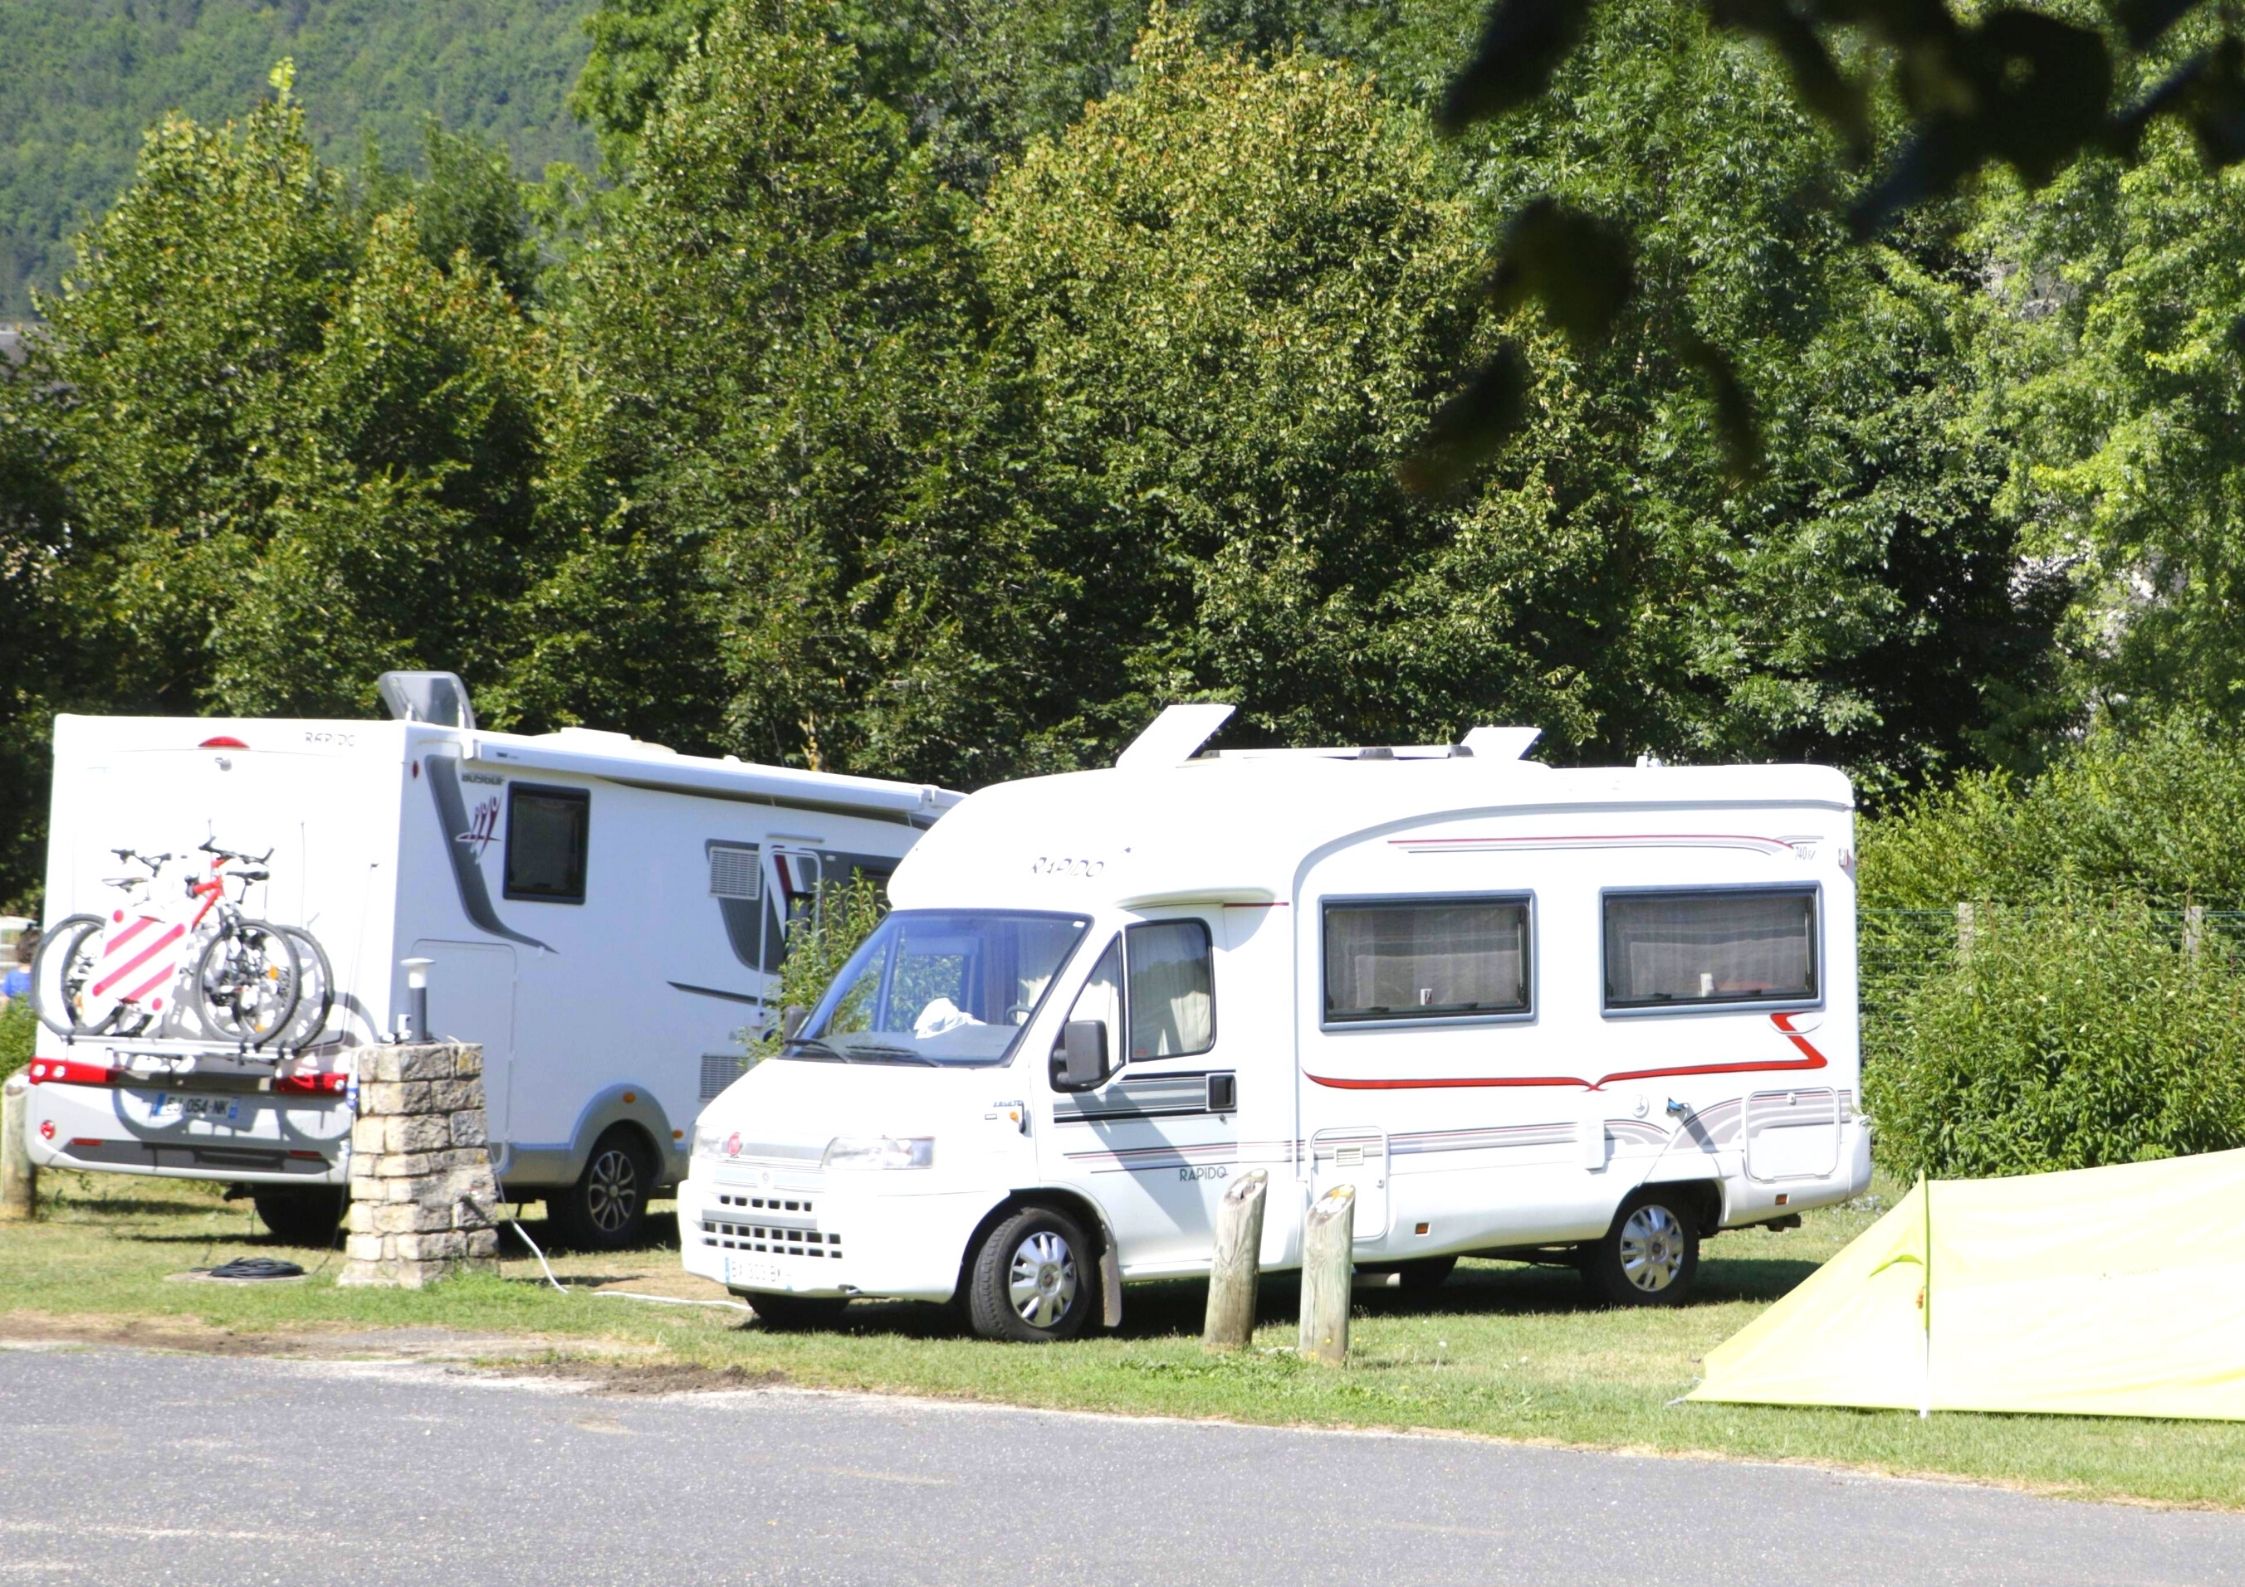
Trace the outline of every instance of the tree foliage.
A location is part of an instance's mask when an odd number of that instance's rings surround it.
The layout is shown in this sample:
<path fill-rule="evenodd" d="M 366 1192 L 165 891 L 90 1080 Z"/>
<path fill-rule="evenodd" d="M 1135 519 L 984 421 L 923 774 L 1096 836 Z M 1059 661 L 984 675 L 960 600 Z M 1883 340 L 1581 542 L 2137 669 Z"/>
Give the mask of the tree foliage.
<path fill-rule="evenodd" d="M 149 134 L 132 187 L 84 239 L 70 288 L 41 304 L 48 319 L 22 371 L 0 382 L 0 461 L 24 481 L 1 527 L 29 577 L 9 586 L 41 653 L 16 675 L 30 723 L 52 710 L 357 714 L 371 706 L 374 673 L 392 665 L 492 669 L 505 643 L 510 595 L 529 573 L 538 339 L 498 281 L 464 250 L 443 266 L 429 260 L 412 197 L 381 213 L 355 206 L 340 175 L 316 158 L 284 64 L 277 98 L 218 130 L 169 117 Z M 32 835 L 38 751 L 11 744 L 12 808 Z"/>
<path fill-rule="evenodd" d="M 425 117 L 504 148 L 518 167 L 535 175 L 550 162 L 591 163 L 593 143 L 567 116 L 563 99 L 585 53 L 581 26 L 594 0 L 409 0 L 381 5 L 355 0 L 295 0 L 276 6 L 257 0 L 10 0 L 0 16 L 0 321 L 28 314 L 32 287 L 55 292 L 73 257 L 71 237 L 106 208 L 131 175 L 145 129 L 174 110 L 206 123 L 222 122 L 258 91 L 275 60 L 296 59 L 313 116 L 307 126 L 318 153 L 329 162 L 348 163 L 369 138 L 398 153 L 418 153 Z"/>

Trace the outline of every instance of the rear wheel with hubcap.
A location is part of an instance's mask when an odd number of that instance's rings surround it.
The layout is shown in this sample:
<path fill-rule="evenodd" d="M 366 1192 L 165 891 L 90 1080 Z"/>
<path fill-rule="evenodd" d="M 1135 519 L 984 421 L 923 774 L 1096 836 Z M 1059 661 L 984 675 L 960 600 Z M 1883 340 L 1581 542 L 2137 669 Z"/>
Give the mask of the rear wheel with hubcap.
<path fill-rule="evenodd" d="M 1697 1273 L 1699 1237 L 1693 1199 L 1678 1186 L 1642 1187 L 1624 1201 L 1607 1236 L 1583 1252 L 1583 1272 L 1596 1294 L 1608 1304 L 1618 1306 L 1662 1306 L 1679 1304 L 1687 1297 Z"/>
<path fill-rule="evenodd" d="M 573 1185 L 548 1197 L 549 1217 L 567 1243 L 580 1250 L 621 1250 L 638 1243 L 644 1234 L 647 1204 L 652 1196 L 654 1171 L 635 1131 L 620 1125 L 603 1134 L 595 1144 L 584 1170 Z"/>
<path fill-rule="evenodd" d="M 1087 1238 L 1074 1220 L 1051 1208 L 1027 1207 L 996 1225 L 977 1251 L 968 1282 L 968 1316 L 975 1333 L 985 1338 L 1032 1342 L 1050 1342 L 1075 1338 L 1085 1332 L 1098 1308 L 1097 1261 Z"/>
<path fill-rule="evenodd" d="M 324 1248 L 331 1246 L 343 1217 L 347 1196 L 341 1187 L 321 1186 L 313 1187 L 255 1187 L 250 1196 L 259 1218 L 276 1238 L 286 1244 Z"/>

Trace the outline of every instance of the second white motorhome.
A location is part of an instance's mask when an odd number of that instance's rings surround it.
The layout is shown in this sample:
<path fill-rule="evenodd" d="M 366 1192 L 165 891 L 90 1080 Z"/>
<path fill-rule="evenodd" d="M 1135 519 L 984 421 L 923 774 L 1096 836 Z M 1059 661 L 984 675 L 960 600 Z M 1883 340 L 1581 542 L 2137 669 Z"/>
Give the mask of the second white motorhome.
<path fill-rule="evenodd" d="M 271 1228 L 301 1239 L 331 1231 L 343 1201 L 354 1053 L 394 1038 L 410 1007 L 409 978 L 423 975 L 429 1034 L 481 1043 L 491 1155 L 509 1195 L 543 1199 L 577 1245 L 616 1246 L 636 1237 L 651 1195 L 684 1175 L 692 1117 L 746 1066 L 741 1031 L 765 1025 L 788 930 L 826 886 L 860 872 L 880 879 L 959 795 L 929 787 L 684 755 L 614 733 L 574 729 L 529 736 L 477 730 L 460 682 L 448 674 L 389 674 L 383 691 L 397 717 L 386 721 L 58 717 L 46 888 L 47 924 L 35 989 L 46 1021 L 31 1065 L 26 1143 L 40 1166 L 223 1180 L 246 1186 Z M 270 1029 L 248 1007 L 196 1014 L 226 943 L 212 900 L 239 909 L 261 949 L 285 932 L 295 945 L 257 961 L 274 985 L 304 996 Z"/>
<path fill-rule="evenodd" d="M 1195 754 L 1230 708 L 1173 706 L 1111 769 L 1000 785 L 969 797 L 903 861 L 890 884 L 894 906 L 779 1057 L 752 1070 L 702 1113 L 679 1206 L 684 1265 L 742 1295 L 773 1326 L 817 1323 L 857 1296 L 963 1301 L 978 1332 L 1027 1341 L 1067 1337 L 1120 1314 L 1122 1282 L 1208 1272 L 1216 1204 L 1233 1175 L 1260 1168 L 1271 1176 L 1260 1261 L 1267 1271 L 1299 1266 L 1306 1209 L 1332 1186 L 1354 1186 L 1357 1263 L 1438 1284 L 1463 1253 L 1574 1259 L 1612 1303 L 1670 1304 L 1691 1289 L 1703 1237 L 1848 1198 L 1869 1183 L 1869 1127 L 1859 1109 L 1851 789 L 1838 771 L 1806 766 L 1560 770 L 1522 760 L 1533 730 L 1481 728 L 1456 747 Z"/>

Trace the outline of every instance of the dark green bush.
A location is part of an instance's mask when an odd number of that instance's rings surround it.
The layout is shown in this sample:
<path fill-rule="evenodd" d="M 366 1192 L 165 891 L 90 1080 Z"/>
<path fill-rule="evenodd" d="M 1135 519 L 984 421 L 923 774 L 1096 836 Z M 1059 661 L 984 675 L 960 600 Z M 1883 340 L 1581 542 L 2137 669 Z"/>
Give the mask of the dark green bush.
<path fill-rule="evenodd" d="M 37 1029 L 37 1022 L 28 997 L 18 997 L 0 1007 L 0 1080 L 4 1080 L 26 1064 L 31 1057 Z"/>
<path fill-rule="evenodd" d="M 2245 740 L 2219 725 L 2180 712 L 2123 730 L 2102 724 L 2029 783 L 1995 773 L 1973 774 L 1892 814 L 1863 823 L 1859 877 L 1865 909 L 1948 909 L 1960 900 L 1993 899 L 2024 902 L 2060 885 L 2106 894 L 2128 893 L 2171 908 L 2197 903 L 2227 910 L 2245 905 L 2245 849 L 2234 838 L 2245 826 Z"/>
<path fill-rule="evenodd" d="M 1978 907 L 1971 952 L 1933 975 L 1881 1034 L 1866 1064 L 1865 1089 L 1885 1164 L 1901 1172 L 1949 1177 L 1991 1176 L 2062 1170 L 2245 1146 L 2245 980 L 2217 940 L 2186 953 L 2172 915 L 2153 911 L 2139 900 L 2090 899 L 2058 890 L 2033 907 Z"/>

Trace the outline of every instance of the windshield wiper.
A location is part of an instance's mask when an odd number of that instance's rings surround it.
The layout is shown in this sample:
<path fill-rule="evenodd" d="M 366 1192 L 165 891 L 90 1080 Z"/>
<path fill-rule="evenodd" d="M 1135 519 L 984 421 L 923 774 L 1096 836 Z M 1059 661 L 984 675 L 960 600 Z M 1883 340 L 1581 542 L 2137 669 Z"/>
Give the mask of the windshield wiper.
<path fill-rule="evenodd" d="M 851 1055 L 881 1061 L 896 1060 L 907 1061 L 930 1067 L 941 1067 L 937 1060 L 910 1048 L 883 1044 L 859 1044 L 853 1050 Z"/>
<path fill-rule="evenodd" d="M 848 1056 L 822 1039 L 795 1037 L 784 1042 L 780 1053 L 781 1057 L 808 1057 L 848 1062 Z"/>

